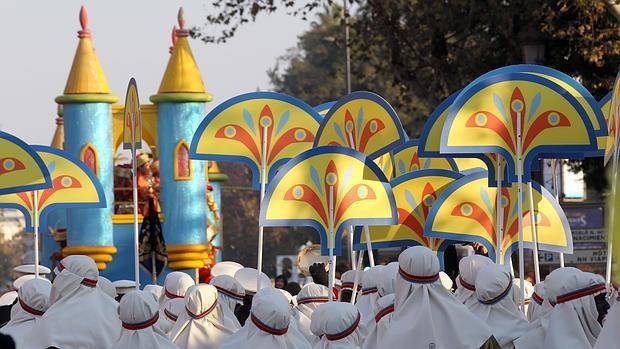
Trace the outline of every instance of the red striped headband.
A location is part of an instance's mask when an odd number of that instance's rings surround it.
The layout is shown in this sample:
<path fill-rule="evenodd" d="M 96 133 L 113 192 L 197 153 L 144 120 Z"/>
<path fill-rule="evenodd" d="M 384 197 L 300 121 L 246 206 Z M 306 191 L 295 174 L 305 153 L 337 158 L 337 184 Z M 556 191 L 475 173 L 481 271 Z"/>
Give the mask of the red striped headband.
<path fill-rule="evenodd" d="M 544 300 L 543 298 L 539 296 L 535 291 L 532 296 L 532 300 L 534 300 L 538 305 L 542 305 L 542 304 Z"/>
<path fill-rule="evenodd" d="M 128 330 L 141 330 L 149 327 L 153 325 L 158 322 L 159 316 L 159 312 L 157 312 L 152 318 L 144 322 L 136 324 L 131 324 L 123 322 L 122 323 L 123 328 L 127 329 Z"/>
<path fill-rule="evenodd" d="M 587 296 L 607 290 L 605 284 L 597 284 L 592 286 L 571 292 L 558 297 L 557 298 L 556 303 L 559 304 L 564 303 Z"/>
<path fill-rule="evenodd" d="M 372 288 L 362 289 L 362 295 L 366 295 L 378 292 L 377 286 Z"/>
<path fill-rule="evenodd" d="M 40 316 L 44 315 L 44 311 L 41 311 L 33 308 L 29 306 L 20 298 L 18 298 L 19 303 L 22 309 L 27 312 L 33 315 Z"/>
<path fill-rule="evenodd" d="M 208 309 L 203 312 L 199 314 L 195 314 L 190 311 L 186 305 L 185 309 L 188 315 L 194 319 L 200 319 L 208 315 L 209 314 L 216 308 L 217 304 L 217 298 L 212 305 Z"/>
<path fill-rule="evenodd" d="M 177 321 L 178 316 L 177 316 L 173 314 L 169 311 L 166 309 L 164 309 L 164 313 L 169 319 L 173 321 Z"/>
<path fill-rule="evenodd" d="M 328 340 L 333 341 L 339 340 L 344 338 L 350 335 L 355 331 L 359 324 L 361 319 L 359 312 L 358 313 L 356 320 L 350 327 L 339 333 L 335 334 L 326 334 L 325 336 Z"/>
<path fill-rule="evenodd" d="M 378 323 L 383 317 L 392 313 L 393 311 L 394 313 L 394 304 L 391 305 L 381 310 L 376 314 L 375 319 L 376 323 Z"/>
<path fill-rule="evenodd" d="M 167 290 L 169 289 L 165 288 L 164 289 L 165 296 L 171 299 L 182 298 L 184 298 L 184 296 L 175 294 Z"/>
<path fill-rule="evenodd" d="M 341 289 L 350 289 L 352 290 L 354 286 L 354 282 L 343 282 L 341 286 Z M 358 291 L 361 287 L 361 285 L 358 285 Z"/>
<path fill-rule="evenodd" d="M 329 301 L 328 297 L 306 297 L 308 298 L 299 299 L 297 300 L 297 304 L 317 303 L 325 303 Z"/>
<path fill-rule="evenodd" d="M 221 293 L 231 298 L 242 301 L 244 297 L 244 295 L 238 294 L 219 286 L 215 286 L 219 293 Z"/>
<path fill-rule="evenodd" d="M 269 334 L 278 336 L 286 334 L 288 330 L 288 326 L 284 328 L 280 329 L 276 329 L 269 326 L 260 321 L 252 312 L 251 315 L 251 320 L 254 325 L 259 329 Z"/>
<path fill-rule="evenodd" d="M 491 299 L 487 300 L 480 300 L 479 298 L 479 302 L 486 305 L 491 305 L 496 303 L 500 301 L 505 297 L 508 295 L 512 288 L 513 284 L 511 277 L 509 277 L 509 282 L 507 287 L 502 293 L 495 297 Z"/>
<path fill-rule="evenodd" d="M 475 292 L 475 286 L 469 283 L 467 283 L 459 274 L 459 281 L 460 283 L 463 287 L 464 288 L 470 291 Z"/>
<path fill-rule="evenodd" d="M 439 275 L 438 273 L 433 275 L 427 276 L 418 276 L 411 274 L 408 273 L 401 268 L 399 266 L 399 273 L 402 278 L 407 281 L 414 283 L 422 283 L 420 284 L 428 283 L 432 283 L 438 280 L 439 279 Z"/>
<path fill-rule="evenodd" d="M 84 278 L 83 279 L 81 283 L 81 284 L 86 286 L 89 287 L 96 287 L 98 281 L 94 279 Z"/>

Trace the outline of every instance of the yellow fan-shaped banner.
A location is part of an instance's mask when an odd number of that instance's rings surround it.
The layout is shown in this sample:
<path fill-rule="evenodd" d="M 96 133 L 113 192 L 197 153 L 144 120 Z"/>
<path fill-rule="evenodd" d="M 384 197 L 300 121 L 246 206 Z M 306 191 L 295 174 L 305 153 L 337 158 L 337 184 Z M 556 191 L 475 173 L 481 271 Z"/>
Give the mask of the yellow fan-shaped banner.
<path fill-rule="evenodd" d="M 433 205 L 426 221 L 425 236 L 449 239 L 460 241 L 469 241 L 482 243 L 489 250 L 490 258 L 495 259 L 497 241 L 496 234 L 497 219 L 496 211 L 497 207 L 496 200 L 497 188 L 488 186 L 487 178 L 488 174 L 481 172 L 477 172 L 456 180 L 441 193 Z M 537 183 L 533 182 L 534 209 L 529 208 L 529 200 L 524 200 L 523 217 L 524 226 L 523 233 L 525 247 L 532 246 L 532 218 L 531 213 L 535 212 L 539 249 L 557 252 L 572 253 L 572 235 L 567 219 L 563 211 L 551 194 Z M 517 185 L 513 183 L 511 187 L 501 189 L 501 200 L 504 219 L 503 225 L 502 251 L 506 261 L 518 245 L 518 238 Z"/>
<path fill-rule="evenodd" d="M 190 156 L 195 159 L 243 162 L 253 170 L 253 187 L 258 188 L 262 180 L 261 169 L 264 164 L 267 183 L 273 177 L 278 169 L 291 158 L 312 147 L 321 117 L 316 111 L 302 101 L 283 94 L 272 92 L 255 92 L 238 96 L 224 102 L 211 111 L 200 124 L 193 138 L 190 149 Z"/>
<path fill-rule="evenodd" d="M 41 158 L 31 147 L 20 139 L 10 134 L 0 131 L 0 195 L 45 188 L 51 186 L 50 174 Z"/>
<path fill-rule="evenodd" d="M 400 121 L 394 109 L 380 96 L 370 92 L 358 91 L 345 96 L 329 109 L 321 124 L 314 142 L 314 147 L 332 145 L 347 147 L 358 151 L 373 159 L 389 152 L 392 148 L 405 141 L 406 137 Z"/>
<path fill-rule="evenodd" d="M 410 140 L 395 148 L 392 153 L 395 166 L 395 177 L 401 176 L 407 173 L 428 169 L 436 169 L 443 170 L 458 171 L 457 163 L 453 159 L 449 158 L 432 157 L 428 158 L 419 156 L 418 139 Z"/>
<path fill-rule="evenodd" d="M 92 171 L 82 162 L 68 153 L 51 147 L 43 146 L 32 146 L 45 164 L 51 176 L 52 185 L 50 189 L 38 190 L 38 203 L 39 215 L 42 219 L 51 208 L 97 208 L 106 206 L 105 197 L 102 186 Z M 0 207 L 18 209 L 25 215 L 26 229 L 31 230 L 34 223 L 33 192 L 23 192 L 14 194 L 0 195 Z"/>
<path fill-rule="evenodd" d="M 394 167 L 391 154 L 387 153 L 373 160 L 376 163 L 386 176 L 387 179 L 390 180 L 393 178 L 395 172 L 394 171 Z"/>
<path fill-rule="evenodd" d="M 387 225 L 396 224 L 397 218 L 396 207 L 392 190 L 383 172 L 374 162 L 355 150 L 337 146 L 326 146 L 311 149 L 292 159 L 280 170 L 275 178 L 269 185 L 261 205 L 260 224 L 264 226 L 310 226 L 316 229 L 320 235 L 323 255 L 327 255 L 330 248 L 336 247 L 334 253 L 339 255 L 341 247 L 341 237 L 346 227 L 358 225 Z"/>
<path fill-rule="evenodd" d="M 605 155 L 604 160 L 606 165 L 612 159 L 617 150 L 619 142 L 618 132 L 619 134 L 620 110 L 620 72 L 615 81 L 613 90 L 600 101 L 599 103 L 602 112 L 604 116 L 608 133 L 605 144 Z"/>
<path fill-rule="evenodd" d="M 373 226 L 369 228 L 373 248 L 383 248 L 421 245 L 432 248 L 437 252 L 442 252 L 448 244 L 448 240 L 436 239 L 431 243 L 429 238 L 424 236 L 424 229 L 427 217 L 435 201 L 442 191 L 462 175 L 457 172 L 441 169 L 423 169 L 414 172 L 410 172 L 398 177 L 391 182 L 398 212 L 398 224 L 389 226 Z M 366 249 L 366 238 L 362 231 L 362 227 L 356 227 L 354 241 L 354 249 L 361 250 Z"/>
<path fill-rule="evenodd" d="M 518 73 L 496 74 L 477 83 L 471 84 L 459 94 L 452 104 L 442 131 L 441 142 L 441 151 L 448 154 L 457 153 L 466 154 L 489 153 L 500 153 L 506 161 L 508 168 L 507 175 L 511 183 L 516 181 L 518 128 L 521 123 L 521 139 L 524 170 L 523 175 L 525 182 L 531 180 L 532 163 L 544 154 L 584 154 L 597 151 L 597 142 L 593 127 L 585 111 L 575 98 L 560 86 L 547 79 L 532 74 Z"/>

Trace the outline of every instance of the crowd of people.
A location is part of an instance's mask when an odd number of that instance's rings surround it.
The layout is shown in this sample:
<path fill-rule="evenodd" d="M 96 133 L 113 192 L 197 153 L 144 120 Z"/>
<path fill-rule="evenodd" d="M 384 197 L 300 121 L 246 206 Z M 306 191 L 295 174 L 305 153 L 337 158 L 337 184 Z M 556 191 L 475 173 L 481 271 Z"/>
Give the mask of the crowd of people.
<path fill-rule="evenodd" d="M 323 265 L 314 265 L 311 271 L 313 280 L 292 294 L 281 288 L 275 288 L 266 274 L 261 274 L 260 288 L 257 281 L 258 272 L 251 268 L 216 266 L 217 275 L 207 283 L 196 284 L 193 278 L 181 271 L 167 274 L 163 287 L 154 285 L 120 294 L 110 281 L 100 276 L 94 261 L 86 256 L 68 256 L 59 263 L 52 283 L 45 278 L 32 277 L 18 285 L 16 300 L 11 304 L 10 319 L 0 329 L 4 335 L 0 347 L 26 349 L 57 348 L 61 349 L 118 348 L 153 349 L 262 349 L 273 348 L 296 349 L 363 349 L 384 348 L 445 349 L 513 349 L 620 348 L 620 333 L 614 332 L 620 321 L 620 303 L 616 302 L 617 292 L 598 275 L 567 267 L 554 270 L 542 282 L 521 291 L 510 270 L 481 255 L 463 257 L 459 263 L 459 274 L 455 283 L 441 271 L 438 258 L 430 249 L 418 246 L 408 248 L 399 255 L 398 261 L 361 271 L 350 270 L 341 275 L 337 288 L 329 289 L 327 274 Z"/>

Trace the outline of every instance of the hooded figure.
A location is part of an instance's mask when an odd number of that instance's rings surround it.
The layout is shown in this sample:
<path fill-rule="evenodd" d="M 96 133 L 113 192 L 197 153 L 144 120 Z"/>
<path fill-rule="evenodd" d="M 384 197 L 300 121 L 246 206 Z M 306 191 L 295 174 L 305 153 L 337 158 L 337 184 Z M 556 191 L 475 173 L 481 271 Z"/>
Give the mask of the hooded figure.
<path fill-rule="evenodd" d="M 613 303 L 610 310 L 604 323 L 601 331 L 595 344 L 594 349 L 616 349 L 620 348 L 620 333 L 616 331 L 620 328 L 620 303 L 617 298 Z M 612 291 L 612 295 L 616 295 L 617 292 Z"/>
<path fill-rule="evenodd" d="M 319 340 L 313 347 L 313 349 L 360 349 L 366 332 L 361 320 L 361 315 L 358 309 L 349 303 L 337 302 L 330 302 L 319 306 L 312 316 L 311 330 Z"/>
<path fill-rule="evenodd" d="M 525 313 L 527 314 L 531 301 L 532 296 L 534 292 L 534 287 L 530 281 L 524 279 L 524 286 L 525 290 L 524 295 Z M 521 302 L 521 298 L 522 292 L 520 286 L 520 278 L 513 278 L 513 290 L 512 294 L 514 303 L 520 306 Z"/>
<path fill-rule="evenodd" d="M 491 329 L 474 315 L 447 290 L 443 287 L 439 280 L 439 261 L 435 253 L 426 247 L 416 246 L 407 249 L 399 255 L 399 276 L 396 282 L 394 312 L 387 332 L 383 338 L 379 338 L 378 348 L 445 349 L 457 348 L 461 349 L 500 348 L 492 334 Z"/>
<path fill-rule="evenodd" d="M 313 313 L 317 310 L 320 305 L 328 302 L 329 289 L 325 286 L 312 283 L 314 284 L 309 284 L 303 287 L 297 297 L 297 305 L 295 308 L 295 318 L 297 322 L 299 330 L 310 344 L 315 344 L 318 340 L 311 330 L 311 321 Z"/>
<path fill-rule="evenodd" d="M 354 270 L 348 270 L 342 274 L 340 279 L 341 281 L 341 286 L 339 294 L 339 301 L 344 302 L 350 302 L 352 295 L 354 285 L 356 276 L 358 271 Z M 362 287 L 363 282 L 361 274 L 358 280 L 358 291 L 360 291 Z M 359 274 L 364 272 L 359 271 Z"/>
<path fill-rule="evenodd" d="M 564 278 L 560 286 L 560 292 L 556 299 L 556 304 L 550 316 L 547 333 L 545 337 L 544 348 L 555 349 L 575 348 L 588 349 L 593 347 L 601 330 L 601 326 L 595 296 L 606 293 L 606 286 L 599 276 L 591 273 L 580 272 Z"/>
<path fill-rule="evenodd" d="M 170 299 L 179 298 L 184 298 L 187 291 L 191 286 L 195 285 L 195 281 L 188 274 L 181 272 L 176 271 L 168 274 L 165 279 L 164 284 L 163 291 L 159 299 L 160 308 Z"/>
<path fill-rule="evenodd" d="M 122 322 L 122 329 L 120 337 L 112 349 L 124 349 L 128 348 L 137 349 L 178 349 L 155 324 L 159 321 L 159 306 L 152 294 L 146 291 L 131 291 L 121 299 L 119 309 L 119 317 Z"/>
<path fill-rule="evenodd" d="M 490 264 L 493 264 L 493 261 L 487 257 L 480 255 L 470 255 L 462 258 L 459 263 L 459 275 L 456 280 L 457 287 L 455 294 L 459 301 L 467 306 L 470 304 L 475 304 L 477 301 L 475 293 L 475 282 L 479 270 Z"/>
<path fill-rule="evenodd" d="M 291 313 L 289 304 L 281 293 L 267 292 L 260 291 L 253 299 L 251 310 L 248 320 L 242 328 L 222 343 L 219 349 L 271 349 L 275 348 L 282 349 L 311 349 L 310 344 L 301 336 L 289 332 L 289 327 L 291 319 Z"/>
<path fill-rule="evenodd" d="M 4 327 L 0 328 L 0 332 L 11 336 L 15 342 L 17 348 L 22 348 L 26 337 L 33 334 L 33 329 L 40 318 L 49 307 L 49 296 L 51 288 L 51 283 L 46 279 L 39 278 L 26 281 L 18 290 L 18 302 L 12 307 L 10 320 Z"/>
<path fill-rule="evenodd" d="M 357 298 L 356 305 L 360 311 L 362 318 L 362 322 L 366 322 L 373 319 L 376 306 L 376 302 L 379 297 L 378 292 L 378 281 L 384 268 L 384 265 L 378 265 L 369 269 L 363 273 L 361 283 L 364 285 L 361 292 Z"/>
<path fill-rule="evenodd" d="M 243 305 L 243 300 L 245 296 L 245 290 L 239 282 L 229 275 L 222 274 L 215 277 L 209 282 L 218 290 L 218 300 L 223 306 L 227 306 L 233 315 L 237 307 Z M 236 317 L 232 317 L 237 329 L 242 328 Z"/>
<path fill-rule="evenodd" d="M 554 269 L 546 278 L 543 285 L 545 296 L 539 311 L 537 319 L 531 322 L 527 332 L 521 337 L 514 341 L 515 348 L 520 349 L 546 349 L 543 344 L 548 331 L 550 316 L 556 303 L 556 298 L 562 291 L 562 285 L 565 279 L 582 272 L 580 270 L 572 267 Z"/>
<path fill-rule="evenodd" d="M 257 291 L 257 277 L 258 273 L 257 269 L 246 267 L 236 270 L 234 277 L 242 286 L 245 291 L 245 295 L 242 305 L 235 310 L 235 315 L 242 327 L 250 314 L 253 296 Z M 261 288 L 271 288 L 271 280 L 267 275 L 261 272 L 260 274 L 261 282 Z"/>
<path fill-rule="evenodd" d="M 398 274 L 399 266 L 398 262 L 392 262 L 383 268 L 382 273 L 378 276 L 377 287 L 378 289 L 377 293 L 379 297 L 376 302 L 373 312 L 372 317 L 363 322 L 368 334 L 365 339 L 362 347 L 368 349 L 373 349 L 377 348 L 379 338 L 383 337 L 389 325 L 392 313 L 394 309 L 394 292 L 396 279 Z"/>
<path fill-rule="evenodd" d="M 185 298 L 176 298 L 168 300 L 160 310 L 159 320 L 155 326 L 162 332 L 168 335 L 171 330 L 174 326 L 180 314 L 184 311 L 185 307 Z"/>
<path fill-rule="evenodd" d="M 148 292 L 153 295 L 154 298 L 158 301 L 163 293 L 163 287 L 158 285 L 150 284 L 145 286 L 144 286 L 143 290 Z"/>
<path fill-rule="evenodd" d="M 529 324 L 513 299 L 514 285 L 510 273 L 506 270 L 505 266 L 495 264 L 491 264 L 480 270 L 475 283 L 476 293 L 478 302 L 470 305 L 469 309 L 475 315 L 491 327 L 494 336 L 503 349 L 510 349 L 514 348 L 513 341 L 518 338 L 526 332 Z"/>
<path fill-rule="evenodd" d="M 116 289 L 112 282 L 108 279 L 102 276 L 98 277 L 97 287 L 106 294 L 111 297 L 111 298 L 116 300 L 117 294 Z"/>
<path fill-rule="evenodd" d="M 118 303 L 97 287 L 98 271 L 96 263 L 89 257 L 81 255 L 71 255 L 60 261 L 57 268 L 59 272 L 54 280 L 50 293 L 50 307 L 41 318 L 33 330 L 37 335 L 28 337 L 24 348 L 37 349 L 52 347 L 63 348 L 98 349 L 111 347 L 119 337 L 121 328 L 121 323 L 118 317 Z"/>
<path fill-rule="evenodd" d="M 541 281 L 534 286 L 534 290 L 531 297 L 531 301 L 529 306 L 527 310 L 527 319 L 531 322 L 535 321 L 539 317 L 543 302 L 545 297 L 545 293 L 544 282 Z"/>
<path fill-rule="evenodd" d="M 174 326 L 170 332 L 170 337 L 174 343 L 182 349 L 216 349 L 223 341 L 237 330 L 235 323 L 231 320 L 234 316 L 228 307 L 219 303 L 218 298 L 217 290 L 214 286 L 205 284 L 199 284 L 190 288 L 185 298 L 185 311 L 181 312 Z"/>

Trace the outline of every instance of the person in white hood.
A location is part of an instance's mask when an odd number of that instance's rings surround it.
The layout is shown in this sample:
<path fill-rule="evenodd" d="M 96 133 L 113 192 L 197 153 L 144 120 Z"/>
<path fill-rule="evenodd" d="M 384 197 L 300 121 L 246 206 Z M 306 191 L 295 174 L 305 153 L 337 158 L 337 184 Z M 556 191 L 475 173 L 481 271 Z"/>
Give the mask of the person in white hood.
<path fill-rule="evenodd" d="M 122 329 L 120 337 L 117 342 L 113 345 L 112 349 L 178 349 L 178 346 L 174 345 L 159 328 L 155 326 L 159 318 L 159 306 L 152 294 L 146 291 L 136 291 L 134 290 L 124 295 L 120 302 L 119 311 L 119 317 L 122 322 Z"/>
<path fill-rule="evenodd" d="M 494 336 L 503 349 L 514 349 L 513 341 L 521 336 L 527 331 L 529 324 L 513 299 L 514 285 L 512 277 L 504 265 L 491 264 L 481 269 L 478 274 L 475 285 L 477 298 L 478 302 L 470 305 L 469 309 L 475 315 L 491 327 Z"/>
<path fill-rule="evenodd" d="M 245 290 L 241 284 L 233 277 L 228 275 L 223 274 L 215 277 L 209 282 L 218 290 L 218 301 L 229 308 L 232 314 L 234 314 L 237 307 L 242 305 L 245 294 Z M 235 316 L 233 321 L 234 321 L 237 328 L 242 328 L 237 318 Z"/>
<path fill-rule="evenodd" d="M 113 299 L 116 300 L 117 296 L 116 288 L 110 280 L 102 276 L 98 277 L 97 287 L 102 290 L 102 291 Z"/>
<path fill-rule="evenodd" d="M 362 324 L 360 311 L 354 306 L 349 303 L 337 302 L 330 302 L 321 305 L 312 315 L 311 331 L 320 339 L 313 347 L 313 349 L 359 349 L 367 332 Z"/>
<path fill-rule="evenodd" d="M 339 294 L 339 301 L 344 302 L 350 302 L 352 295 L 356 277 L 358 278 L 358 285 L 357 290 L 360 291 L 362 287 L 363 282 L 362 277 L 362 271 L 352 270 L 348 270 L 342 274 L 340 279 L 341 281 L 341 286 Z M 359 298 L 359 291 L 356 296 Z M 358 272 L 361 275 L 357 276 Z"/>
<path fill-rule="evenodd" d="M 182 349 L 217 349 L 222 342 L 237 330 L 235 323 L 231 320 L 234 316 L 227 305 L 223 305 L 218 302 L 218 297 L 217 290 L 214 286 L 205 284 L 199 284 L 194 286 L 190 287 L 185 298 L 185 311 L 181 312 L 170 333 L 171 340 Z"/>
<path fill-rule="evenodd" d="M 11 310 L 11 318 L 9 322 L 0 329 L 0 333 L 6 334 L 11 336 L 15 342 L 17 348 L 21 348 L 27 336 L 30 336 L 34 334 L 33 330 L 36 324 L 49 306 L 49 296 L 51 289 L 51 284 L 48 279 L 36 278 L 27 281 L 18 289 L 18 300 Z"/>
<path fill-rule="evenodd" d="M 359 310 L 362 317 L 362 322 L 366 323 L 368 320 L 372 320 L 374 317 L 374 313 L 376 306 L 376 302 L 379 297 L 378 292 L 378 281 L 384 268 L 384 265 L 378 265 L 363 272 L 361 281 L 363 288 L 357 298 L 356 305 Z"/>
<path fill-rule="evenodd" d="M 168 335 L 175 324 L 180 314 L 184 311 L 185 307 L 185 298 L 176 298 L 168 300 L 160 310 L 160 314 L 159 319 L 156 326 L 162 332 Z"/>
<path fill-rule="evenodd" d="M 39 349 L 53 347 L 64 349 L 72 348 L 89 349 L 109 348 L 120 336 L 121 324 L 117 313 L 118 303 L 102 291 L 96 287 L 99 273 L 95 261 L 89 257 L 81 255 L 75 255 L 64 258 L 57 267 L 58 273 L 54 280 L 50 293 L 50 307 L 36 324 L 34 331 L 37 335 L 28 337 L 23 348 L 30 349 Z"/>
<path fill-rule="evenodd" d="M 295 316 L 299 330 L 310 344 L 316 343 L 319 339 L 311 332 L 311 319 L 313 314 L 320 305 L 328 302 L 328 298 L 329 292 L 328 288 L 322 285 L 312 283 L 304 286 L 297 296 L 297 306 L 294 308 L 296 312 Z"/>
<path fill-rule="evenodd" d="M 443 286 L 439 280 L 439 260 L 433 251 L 425 247 L 415 246 L 407 249 L 399 255 L 399 276 L 396 282 L 394 311 L 390 325 L 384 337 L 379 339 L 378 348 L 443 349 L 459 348 L 460 349 L 499 348 L 497 341 L 493 338 L 491 329 L 474 315 L 447 290 Z"/>
<path fill-rule="evenodd" d="M 480 255 L 470 255 L 462 258 L 459 262 L 459 275 L 456 280 L 457 288 L 454 293 L 460 302 L 468 306 L 477 302 L 475 291 L 475 283 L 479 270 L 490 264 L 493 264 L 493 261 L 487 257 Z"/>
<path fill-rule="evenodd" d="M 392 262 L 384 267 L 377 283 L 378 287 L 378 298 L 374 309 L 373 316 L 369 321 L 364 322 L 365 327 L 368 334 L 364 340 L 363 349 L 374 349 L 378 347 L 379 338 L 382 338 L 388 329 L 394 308 L 394 294 L 396 279 L 398 275 L 399 266 L 398 262 Z"/>
<path fill-rule="evenodd" d="M 527 313 L 527 317 L 530 322 L 534 321 L 539 317 L 545 297 L 545 292 L 544 283 L 545 282 L 541 281 L 534 286 L 534 290 L 531 297 L 531 302 L 528 308 Z"/>
<path fill-rule="evenodd" d="M 181 272 L 176 271 L 168 274 L 165 279 L 164 283 L 163 290 L 159 299 L 160 308 L 163 307 L 166 302 L 171 299 L 178 298 L 184 298 L 187 291 L 191 286 L 195 285 L 195 281 L 188 274 Z"/>
<path fill-rule="evenodd" d="M 601 323 L 609 308 L 608 304 L 604 305 L 606 293 L 606 286 L 601 277 L 591 273 L 579 272 L 564 278 L 560 286 L 560 291 L 557 297 L 555 306 L 551 314 L 543 348 L 547 349 L 562 349 L 569 348 L 592 349 L 601 331 Z M 602 299 L 600 309 L 597 305 L 597 298 Z"/>
<path fill-rule="evenodd" d="M 283 295 L 279 293 L 269 292 L 262 293 L 260 291 L 252 300 L 251 311 L 247 320 L 242 328 L 222 343 L 219 349 L 308 349 L 312 348 L 305 338 L 297 333 L 292 333 L 289 329 L 290 323 L 292 319 L 291 314 L 290 307 Z"/>

